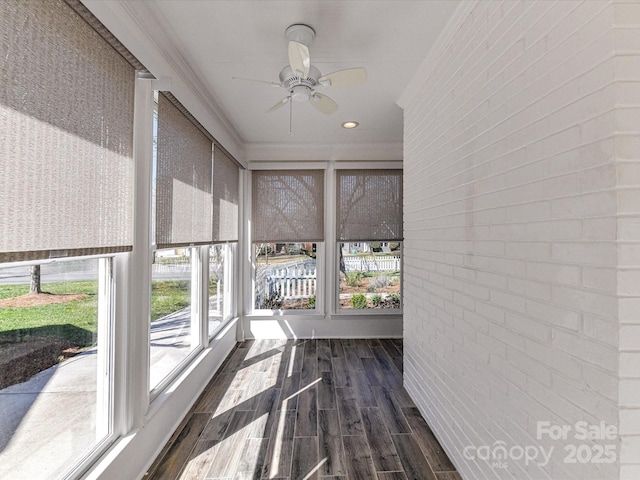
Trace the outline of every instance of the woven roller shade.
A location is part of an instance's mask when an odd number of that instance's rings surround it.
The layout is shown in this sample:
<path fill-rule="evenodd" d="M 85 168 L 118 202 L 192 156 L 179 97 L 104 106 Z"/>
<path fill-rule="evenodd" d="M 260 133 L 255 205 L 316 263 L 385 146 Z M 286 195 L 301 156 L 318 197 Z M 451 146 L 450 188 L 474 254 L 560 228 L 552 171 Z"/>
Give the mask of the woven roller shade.
<path fill-rule="evenodd" d="M 403 235 L 402 226 L 403 217 L 402 204 L 402 170 L 337 170 L 337 235 L 339 241 L 383 241 L 402 240 Z"/>
<path fill-rule="evenodd" d="M 212 243 L 212 142 L 169 100 L 160 93 L 158 100 L 156 189 L 156 248 L 164 248 Z"/>
<path fill-rule="evenodd" d="M 133 113 L 135 73 L 133 67 L 62 0 L 37 1 L 1 0 L 0 5 L 0 122 L 2 130 L 0 144 L 0 262 L 31 260 L 53 257 L 109 253 L 130 250 L 132 245 L 133 197 Z"/>
<path fill-rule="evenodd" d="M 238 241 L 239 189 L 239 168 L 237 164 L 226 155 L 222 149 L 214 145 L 213 190 L 213 242 Z"/>
<path fill-rule="evenodd" d="M 324 170 L 293 170 L 285 171 L 278 170 L 274 171 L 252 171 L 252 210 L 253 242 L 283 242 L 324 241 L 324 204 L 323 200 L 324 190 Z"/>

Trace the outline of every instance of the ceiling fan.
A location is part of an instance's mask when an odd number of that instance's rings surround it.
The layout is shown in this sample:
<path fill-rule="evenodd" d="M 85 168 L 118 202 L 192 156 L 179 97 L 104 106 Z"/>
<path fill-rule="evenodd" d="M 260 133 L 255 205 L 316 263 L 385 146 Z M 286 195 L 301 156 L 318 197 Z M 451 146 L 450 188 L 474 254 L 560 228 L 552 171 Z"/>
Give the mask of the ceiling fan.
<path fill-rule="evenodd" d="M 285 30 L 285 37 L 289 40 L 288 47 L 289 64 L 282 69 L 279 75 L 280 83 L 237 77 L 232 77 L 235 79 L 246 80 L 270 84 L 271 86 L 284 88 L 289 93 L 268 110 L 267 113 L 277 110 L 286 104 L 294 101 L 301 102 L 307 101 L 320 112 L 328 115 L 334 113 L 338 108 L 338 104 L 331 98 L 316 91 L 328 87 L 338 88 L 358 85 L 364 83 L 368 77 L 365 67 L 350 68 L 323 75 L 317 67 L 311 65 L 309 50 L 309 46 L 315 37 L 315 31 L 307 25 L 301 24 L 293 24 Z"/>

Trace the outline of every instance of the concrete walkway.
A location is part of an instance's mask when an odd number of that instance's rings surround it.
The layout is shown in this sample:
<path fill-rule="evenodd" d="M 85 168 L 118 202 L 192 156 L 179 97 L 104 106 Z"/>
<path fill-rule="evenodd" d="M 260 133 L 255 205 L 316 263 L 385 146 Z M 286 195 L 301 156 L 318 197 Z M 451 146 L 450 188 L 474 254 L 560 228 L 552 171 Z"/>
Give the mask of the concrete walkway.
<path fill-rule="evenodd" d="M 0 392 L 0 478 L 31 479 L 59 478 L 95 444 L 96 381 L 96 354 L 95 350 L 77 356 L 37 374 L 26 382 L 8 387 Z"/>
<path fill-rule="evenodd" d="M 25 382 L 0 390 L 0 479 L 59 479 L 96 445 L 97 366 L 97 351 L 93 349 L 52 367 L 37 374 Z M 155 385 L 168 374 L 190 353 L 190 319 L 187 309 L 170 315 L 152 323 L 151 330 L 151 386 Z"/>

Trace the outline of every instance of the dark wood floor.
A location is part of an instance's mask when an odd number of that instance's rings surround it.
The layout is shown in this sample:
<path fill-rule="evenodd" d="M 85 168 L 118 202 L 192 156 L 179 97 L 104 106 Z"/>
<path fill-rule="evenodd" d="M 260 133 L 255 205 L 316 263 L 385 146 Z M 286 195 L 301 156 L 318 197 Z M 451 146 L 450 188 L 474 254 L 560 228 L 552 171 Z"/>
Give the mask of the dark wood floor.
<path fill-rule="evenodd" d="M 402 386 L 402 341 L 386 340 L 261 340 L 241 343 L 231 354 L 145 477 L 157 480 L 276 479 L 394 480 L 398 479 L 461 480 L 453 466 Z"/>

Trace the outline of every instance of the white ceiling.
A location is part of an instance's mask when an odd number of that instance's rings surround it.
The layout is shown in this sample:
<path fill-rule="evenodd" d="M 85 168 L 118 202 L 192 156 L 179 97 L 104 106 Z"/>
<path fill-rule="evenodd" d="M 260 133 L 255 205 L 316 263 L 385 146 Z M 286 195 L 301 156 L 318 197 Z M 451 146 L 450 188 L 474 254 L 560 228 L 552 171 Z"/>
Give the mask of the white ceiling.
<path fill-rule="evenodd" d="M 402 111 L 395 103 L 413 74 L 424 59 L 458 4 L 458 0 L 433 1 L 329 0 L 274 1 L 266 0 L 189 0 L 119 1 L 120 5 L 144 34 L 144 41 L 119 25 L 118 18 L 104 14 L 110 2 L 84 0 L 87 5 L 155 75 L 150 65 L 154 63 L 150 45 L 178 72 L 179 78 L 171 81 L 186 83 L 191 90 L 197 91 L 200 101 L 211 114 L 217 116 L 243 149 L 255 152 L 262 147 L 275 149 L 279 146 L 290 148 L 349 146 L 351 150 L 366 145 L 393 145 L 402 149 Z M 329 117 L 305 103 L 293 102 L 293 136 L 289 137 L 289 105 L 269 114 L 264 112 L 288 93 L 284 90 L 264 84 L 234 80 L 233 76 L 278 82 L 278 73 L 288 62 L 285 29 L 295 23 L 307 24 L 315 30 L 316 38 L 310 46 L 311 62 L 324 74 L 350 67 L 365 66 L 369 77 L 365 85 L 340 89 L 327 88 L 322 92 L 335 100 L 341 108 Z M 361 126 L 350 132 L 339 127 L 344 120 L 357 120 Z"/>

